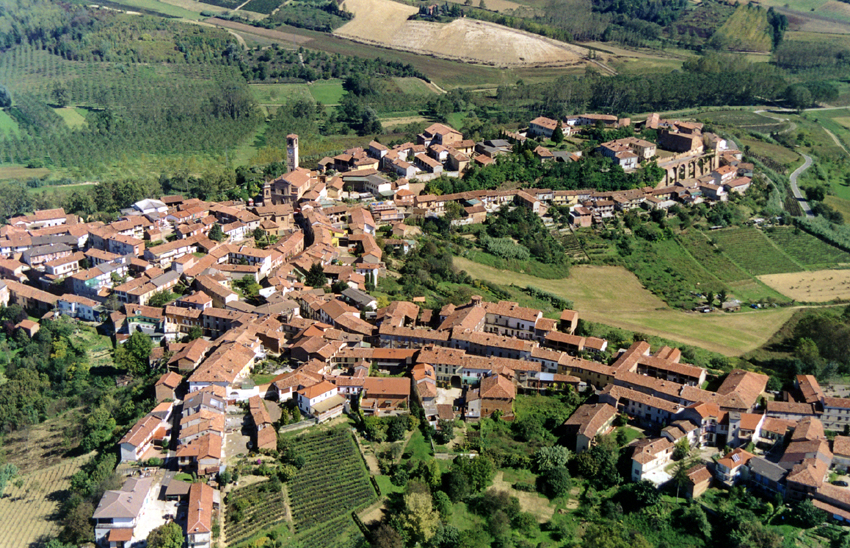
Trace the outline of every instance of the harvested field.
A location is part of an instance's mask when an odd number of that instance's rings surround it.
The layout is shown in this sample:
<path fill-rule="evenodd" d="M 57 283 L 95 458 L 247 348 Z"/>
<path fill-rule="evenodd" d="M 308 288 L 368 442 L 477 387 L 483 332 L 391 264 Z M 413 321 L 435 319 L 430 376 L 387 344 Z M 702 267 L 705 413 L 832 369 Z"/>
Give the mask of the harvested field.
<path fill-rule="evenodd" d="M 3 449 L 8 462 L 17 466 L 22 475 L 44 469 L 64 461 L 63 456 L 70 447 L 64 447 L 64 433 L 70 427 L 72 414 L 68 412 L 64 416 L 53 419 L 43 423 L 10 433 L 4 440 Z"/>
<path fill-rule="evenodd" d="M 840 299 L 850 299 L 850 270 L 820 270 L 805 272 L 767 275 L 758 277 L 764 283 L 792 299 L 804 302 L 825 302 Z"/>
<path fill-rule="evenodd" d="M 726 314 L 721 313 L 705 314 L 686 312 L 671 309 L 660 299 L 643 287 L 634 275 L 621 267 L 597 266 L 572 266 L 568 279 L 550 280 L 496 269 L 455 256 L 454 265 L 468 272 L 473 278 L 484 279 L 500 284 L 513 284 L 524 287 L 530 285 L 574 301 L 575 307 L 584 319 L 633 331 L 642 332 L 687 344 L 698 346 L 729 356 L 737 356 L 761 346 L 789 319 L 793 312 L 791 308 L 782 308 Z"/>
<path fill-rule="evenodd" d="M 360 42 L 428 55 L 474 63 L 506 67 L 531 66 L 572 66 L 584 64 L 587 49 L 490 23 L 467 19 L 458 19 L 448 24 L 407 20 L 410 16 L 418 12 L 417 8 L 388 0 L 345 0 L 341 6 L 355 15 L 353 20 L 335 31 L 335 35 Z M 381 25 L 375 25 L 375 20 L 381 20 Z"/>
<path fill-rule="evenodd" d="M 23 480 L 21 487 L 17 487 L 14 481 L 8 486 L 4 497 L 0 499 L 0 546 L 7 548 L 25 548 L 36 545 L 44 539 L 55 534 L 59 529 L 59 525 L 54 518 L 66 495 L 70 478 L 89 457 L 79 457 L 75 459 L 67 459 L 58 464 L 23 475 L 19 479 Z"/>

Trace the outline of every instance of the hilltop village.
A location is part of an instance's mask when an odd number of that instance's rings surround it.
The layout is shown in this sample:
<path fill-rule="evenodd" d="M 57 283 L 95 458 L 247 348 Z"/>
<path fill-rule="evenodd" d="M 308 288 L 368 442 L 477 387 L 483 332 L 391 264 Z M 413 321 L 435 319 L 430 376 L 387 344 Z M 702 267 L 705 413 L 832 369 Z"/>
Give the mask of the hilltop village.
<path fill-rule="evenodd" d="M 65 317 L 99 326 L 121 347 L 145 336 L 154 343 L 147 364 L 162 373 L 155 387 L 158 404 L 122 437 L 116 448 L 127 479 L 119 489 L 106 491 L 93 515 L 97 543 L 112 547 L 130 546 L 165 521 L 151 518 L 161 501 L 183 501 L 187 545 L 197 548 L 212 546 L 214 521 L 221 511 L 217 479 L 239 456 L 278 448 L 281 403 L 297 411 L 298 427 L 309 428 L 347 414 L 363 417 L 404 416 L 416 406 L 433 427 L 457 419 L 472 421 L 494 417 L 513 421 L 516 395 L 577 392 L 587 399 L 565 423 L 571 450 L 581 454 L 623 419 L 639 425 L 651 434 L 633 444 L 630 479 L 661 485 L 671 479 L 670 464 L 677 446 L 731 448 L 718 462 L 699 462 L 688 470 L 688 496 L 699 497 L 712 482 L 746 485 L 793 502 L 809 498 L 836 519 L 850 521 L 850 492 L 826 482 L 831 470 L 850 466 L 850 436 L 827 441 L 825 430 L 845 431 L 850 424 L 850 399 L 826 396 L 812 376 L 799 376 L 796 393 L 768 394 L 766 375 L 735 369 L 720 379 L 704 369 L 683 362 L 679 349 L 639 341 L 626 348 L 609 348 L 607 340 L 575 334 L 581 311 L 563 310 L 557 319 L 510 301 L 488 302 L 475 295 L 465 304 L 425 309 L 424 298 L 380 304 L 371 293 L 388 271 L 383 259 L 388 250 L 404 254 L 417 246 L 418 227 L 404 223 L 409 217 L 440 217 L 459 205 L 463 212 L 452 224 L 476 224 L 501 208 L 526 208 L 542 217 L 551 205 L 569 205 L 571 224 L 584 228 L 637 207 L 666 210 L 676 204 L 715 203 L 749 189 L 754 173 L 733 144 L 693 123 L 649 117 L 642 125 L 658 132 L 658 143 L 632 137 L 599 144 L 595 151 L 628 171 L 653 161 L 666 173 L 658 187 L 615 192 L 531 188 L 438 195 L 422 194 L 425 182 L 440 175 L 461 176 L 471 165 L 488 166 L 529 138 L 572 135 L 590 127 L 614 129 L 631 126 L 631 120 L 585 114 L 560 120 L 537 118 L 523 132 L 477 143 L 442 123 L 430 126 L 413 142 L 390 147 L 375 142 L 320 161 L 315 171 L 299 166 L 298 135 L 288 135 L 289 172 L 268 182 L 254 202 L 206 202 L 177 195 L 140 200 L 112 223 L 86 222 L 57 208 L 13 218 L 0 231 L 0 302 L 20 305 L 32 315 L 15 326 L 28 336 L 36 335 L 41 320 Z M 173 480 L 160 493 L 156 479 L 138 467 L 153 460 L 210 481 L 190 483 Z M 542 162 L 581 162 L 582 156 L 537 146 L 532 153 Z M 287 363 L 262 385 L 250 380 L 256 369 L 273 358 Z M 252 435 L 243 436 L 239 427 L 244 419 Z M 705 388 L 711 376 L 719 383 L 713 391 Z"/>

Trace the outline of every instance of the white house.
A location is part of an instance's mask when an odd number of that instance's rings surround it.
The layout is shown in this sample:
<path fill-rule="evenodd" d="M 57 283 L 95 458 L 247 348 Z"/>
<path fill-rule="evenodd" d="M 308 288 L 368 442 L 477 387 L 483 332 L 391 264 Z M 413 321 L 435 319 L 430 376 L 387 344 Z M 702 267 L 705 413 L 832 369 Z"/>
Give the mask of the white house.
<path fill-rule="evenodd" d="M 168 434 L 168 422 L 159 418 L 149 414 L 138 421 L 119 442 L 120 456 L 120 462 L 137 461 L 142 459 L 144 454 L 152 445 L 155 439 L 162 439 Z"/>
<path fill-rule="evenodd" d="M 131 478 L 126 480 L 120 490 L 106 491 L 93 515 L 95 523 L 95 539 L 98 544 L 110 546 L 121 546 L 125 543 L 129 544 L 133 537 L 133 532 L 142 511 L 150 496 L 150 490 L 154 477 L 146 478 Z"/>
<path fill-rule="evenodd" d="M 327 381 L 323 381 L 315 385 L 302 389 L 297 392 L 297 403 L 300 410 L 305 414 L 316 418 L 322 421 L 338 416 L 342 413 L 344 404 L 346 400 L 344 396 L 340 395 L 338 387 Z"/>
<path fill-rule="evenodd" d="M 168 206 L 161 201 L 153 199 L 144 199 L 133 204 L 133 208 L 143 214 L 148 214 L 155 213 L 166 214 L 168 210 Z"/>

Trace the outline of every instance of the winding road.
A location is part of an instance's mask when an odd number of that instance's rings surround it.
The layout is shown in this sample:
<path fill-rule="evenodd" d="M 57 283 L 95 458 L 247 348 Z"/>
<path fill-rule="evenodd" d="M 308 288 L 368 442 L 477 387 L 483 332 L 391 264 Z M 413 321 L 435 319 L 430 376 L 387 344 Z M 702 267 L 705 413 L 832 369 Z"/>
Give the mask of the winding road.
<path fill-rule="evenodd" d="M 798 186 L 797 181 L 798 176 L 801 174 L 812 165 L 812 159 L 810 156 L 800 153 L 804 158 L 804 164 L 797 168 L 790 176 L 790 182 L 793 194 L 795 198 L 798 202 L 801 208 L 807 217 L 815 217 L 808 203 L 803 196 Z"/>

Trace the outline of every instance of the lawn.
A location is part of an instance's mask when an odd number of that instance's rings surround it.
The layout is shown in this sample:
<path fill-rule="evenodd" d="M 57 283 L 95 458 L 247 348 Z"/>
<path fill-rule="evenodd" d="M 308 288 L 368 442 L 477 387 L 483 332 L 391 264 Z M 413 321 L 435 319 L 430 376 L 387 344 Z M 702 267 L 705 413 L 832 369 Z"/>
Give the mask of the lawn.
<path fill-rule="evenodd" d="M 768 239 L 762 231 L 754 228 L 736 228 L 713 231 L 708 234 L 710 238 L 716 242 L 726 255 L 740 267 L 755 276 L 766 274 L 773 274 L 806 270 L 796 262 Z"/>
<path fill-rule="evenodd" d="M 51 171 L 46 168 L 28 168 L 18 165 L 8 165 L 0 167 L 0 180 L 9 179 L 18 179 L 41 178 L 50 175 Z"/>
<path fill-rule="evenodd" d="M 81 127 L 86 125 L 85 110 L 71 107 L 66 107 L 62 108 L 55 108 L 53 109 L 64 121 L 67 127 L 73 129 Z"/>
<path fill-rule="evenodd" d="M 0 134 L 8 134 L 13 133 L 17 136 L 19 133 L 19 128 L 17 123 L 8 113 L 3 110 L 0 110 Z"/>
<path fill-rule="evenodd" d="M 430 443 L 425 440 L 424 437 L 419 429 L 415 429 L 410 438 L 405 449 L 405 455 L 410 455 L 409 459 L 428 460 L 433 456 Z"/>
<path fill-rule="evenodd" d="M 319 102 L 327 106 L 332 106 L 338 104 L 345 93 L 340 80 L 329 80 L 311 83 L 308 87 L 308 91 L 315 101 Z"/>
<path fill-rule="evenodd" d="M 636 439 L 646 437 L 641 431 L 629 426 L 622 426 L 617 429 L 618 432 L 623 431 L 626 436 L 626 440 L 624 445 L 627 445 Z"/>
<path fill-rule="evenodd" d="M 500 284 L 511 283 L 523 287 L 530 285 L 572 300 L 583 319 L 636 332 L 646 333 L 681 343 L 697 346 L 729 356 L 737 356 L 761 346 L 789 319 L 793 311 L 786 308 L 742 312 L 734 314 L 696 314 L 672 309 L 645 288 L 634 275 L 621 267 L 605 266 L 573 266 L 567 279 L 549 280 L 492 268 L 455 256 L 454 266 L 467 271 L 474 278 L 488 280 Z"/>

